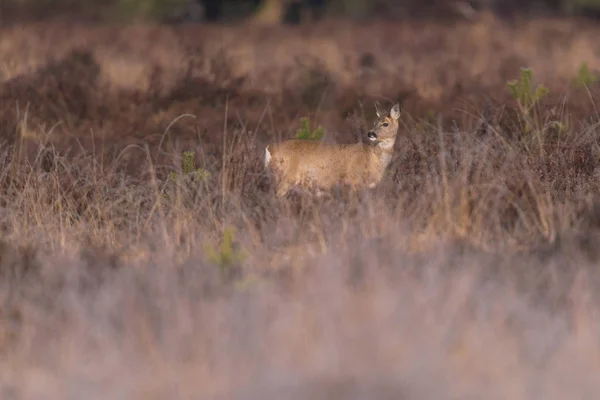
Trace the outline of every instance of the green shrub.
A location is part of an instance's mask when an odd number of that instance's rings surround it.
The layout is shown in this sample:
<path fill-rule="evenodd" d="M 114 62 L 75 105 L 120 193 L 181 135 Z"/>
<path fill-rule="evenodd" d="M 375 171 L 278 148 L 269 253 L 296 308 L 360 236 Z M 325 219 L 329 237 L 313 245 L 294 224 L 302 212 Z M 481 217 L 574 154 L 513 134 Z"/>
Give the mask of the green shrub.
<path fill-rule="evenodd" d="M 223 234 L 220 247 L 216 248 L 209 245 L 205 245 L 205 251 L 210 262 L 216 265 L 222 278 L 226 280 L 232 279 L 236 269 L 244 260 L 246 256 L 243 251 L 235 248 L 234 247 L 235 234 L 233 228 L 228 227 L 223 230 Z"/>
<path fill-rule="evenodd" d="M 311 129 L 310 122 L 309 118 L 303 117 L 301 120 L 301 127 L 297 130 L 296 135 L 296 139 L 313 140 L 321 140 L 324 135 L 324 127 L 318 126 L 314 131 Z"/>
<path fill-rule="evenodd" d="M 516 100 L 521 109 L 524 114 L 528 115 L 536 104 L 549 93 L 549 89 L 543 85 L 539 85 L 534 88 L 533 83 L 533 72 L 531 68 L 521 68 L 520 80 L 513 80 L 508 82 L 508 86 L 512 97 Z"/>
<path fill-rule="evenodd" d="M 192 177 L 197 180 L 202 181 L 210 178 L 211 174 L 210 172 L 202 168 L 197 168 L 195 160 L 195 152 L 191 151 L 186 151 L 183 153 L 182 168 L 182 176 L 180 176 L 174 171 L 170 172 L 169 176 L 170 180 L 174 182 L 181 178 L 186 179 L 184 178 Z"/>
<path fill-rule="evenodd" d="M 168 175 L 170 185 L 164 187 L 164 191 L 161 193 L 164 200 L 171 201 L 175 199 L 182 199 L 182 197 L 186 199 L 191 199 L 198 195 L 200 189 L 206 188 L 206 184 L 212 175 L 207 169 L 196 167 L 195 152 L 190 151 L 183 152 L 181 173 L 172 170 Z"/>
<path fill-rule="evenodd" d="M 576 83 L 581 86 L 588 86 L 592 85 L 597 82 L 598 82 L 599 78 L 597 74 L 590 71 L 588 64 L 584 60 L 581 64 L 578 70 L 576 79 Z"/>
<path fill-rule="evenodd" d="M 519 111 L 520 119 L 523 125 L 522 127 L 524 134 L 529 134 L 534 131 L 538 133 L 538 139 L 541 140 L 539 136 L 541 123 L 539 113 L 537 107 L 541 99 L 549 93 L 549 89 L 540 84 L 534 87 L 533 80 L 533 72 L 531 68 L 521 68 L 520 79 L 507 82 L 511 97 L 516 101 Z"/>

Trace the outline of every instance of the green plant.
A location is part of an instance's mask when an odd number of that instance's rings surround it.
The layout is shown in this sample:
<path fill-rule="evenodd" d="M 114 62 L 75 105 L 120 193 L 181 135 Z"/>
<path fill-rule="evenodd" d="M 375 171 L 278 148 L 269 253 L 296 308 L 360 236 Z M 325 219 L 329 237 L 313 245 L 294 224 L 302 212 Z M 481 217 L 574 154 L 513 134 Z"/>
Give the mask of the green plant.
<path fill-rule="evenodd" d="M 324 135 L 324 129 L 322 126 L 318 126 L 314 131 L 311 129 L 310 120 L 306 116 L 301 119 L 301 126 L 296 132 L 296 139 L 313 140 L 321 140 Z"/>
<path fill-rule="evenodd" d="M 542 98 L 543 98 L 549 93 L 549 89 L 541 84 L 534 87 L 533 80 L 533 72 L 531 68 L 521 68 L 520 79 L 507 82 L 511 97 L 516 101 L 519 109 L 521 118 L 524 123 L 523 129 L 525 133 L 529 134 L 533 131 L 535 127 L 540 125 L 539 120 L 539 116 L 537 110 L 537 106 Z"/>
<path fill-rule="evenodd" d="M 175 188 L 187 188 L 198 187 L 196 183 L 205 183 L 212 175 L 209 171 L 203 168 L 198 168 L 196 165 L 195 156 L 195 152 L 191 151 L 184 151 L 182 158 L 182 169 L 181 173 L 171 171 L 168 175 L 169 181 L 175 185 Z M 172 193 L 162 192 L 162 196 L 166 201 L 173 198 Z"/>
<path fill-rule="evenodd" d="M 191 151 L 184 151 L 182 159 L 182 178 L 191 177 L 200 181 L 210 178 L 211 174 L 210 172 L 202 168 L 197 168 L 195 158 L 195 152 Z M 169 179 L 174 182 L 178 179 L 179 175 L 173 171 L 169 173 Z"/>
<path fill-rule="evenodd" d="M 227 226 L 223 231 L 220 247 L 216 248 L 209 245 L 204 246 L 209 261 L 218 267 L 221 277 L 227 279 L 231 279 L 235 271 L 235 267 L 245 260 L 246 256 L 242 250 L 236 249 L 234 245 L 235 235 L 233 228 Z"/>
<path fill-rule="evenodd" d="M 590 70 L 587 62 L 585 61 L 581 63 L 581 64 L 578 70 L 576 79 L 576 83 L 581 86 L 589 86 L 597 82 L 599 79 L 598 75 Z"/>
<path fill-rule="evenodd" d="M 533 72 L 531 68 L 521 68 L 520 80 L 513 80 L 508 82 L 508 87 L 512 97 L 516 100 L 523 113 L 528 115 L 536 104 L 549 93 L 549 89 L 543 85 L 533 86 Z"/>

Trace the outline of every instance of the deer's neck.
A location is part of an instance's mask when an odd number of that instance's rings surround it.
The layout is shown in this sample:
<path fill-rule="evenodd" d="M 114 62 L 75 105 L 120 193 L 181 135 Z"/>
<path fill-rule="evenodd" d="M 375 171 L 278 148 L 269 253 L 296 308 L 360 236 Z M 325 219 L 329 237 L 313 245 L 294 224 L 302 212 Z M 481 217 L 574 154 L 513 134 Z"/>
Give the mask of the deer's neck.
<path fill-rule="evenodd" d="M 379 143 L 376 145 L 377 149 L 378 149 L 383 152 L 387 152 L 392 153 L 394 149 L 395 143 L 395 139 L 388 139 L 387 141 L 383 141 Z"/>
<path fill-rule="evenodd" d="M 375 146 L 374 151 L 380 160 L 383 167 L 387 166 L 391 161 L 393 154 L 395 143 L 395 139 L 389 139 L 389 140 L 379 143 Z"/>

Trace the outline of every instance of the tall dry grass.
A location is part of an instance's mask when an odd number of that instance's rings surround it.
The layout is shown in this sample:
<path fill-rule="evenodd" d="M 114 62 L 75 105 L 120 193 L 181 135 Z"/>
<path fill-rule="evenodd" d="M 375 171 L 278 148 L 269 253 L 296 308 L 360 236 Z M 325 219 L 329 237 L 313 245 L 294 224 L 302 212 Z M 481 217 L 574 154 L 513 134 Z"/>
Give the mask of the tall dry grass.
<path fill-rule="evenodd" d="M 576 29 L 571 21 L 537 21 L 517 25 L 399 26 L 383 23 L 374 26 L 322 25 L 309 32 L 250 28 L 73 27 L 51 30 L 45 25 L 6 29 L 0 35 L 0 57 L 5 74 L 0 87 L 2 129 L 0 220 L 0 393 L 2 398 L 47 399 L 86 398 L 442 398 L 531 399 L 596 398 L 600 392 L 598 326 L 599 161 L 597 85 L 579 89 L 571 85 L 581 60 L 599 69 L 591 36 L 598 28 Z M 300 195 L 278 201 L 259 159 L 264 143 L 293 135 L 298 116 L 309 115 L 327 128 L 327 140 L 354 140 L 370 123 L 372 98 L 395 99 L 405 96 L 398 152 L 382 187 L 354 195 L 341 188 L 322 200 Z M 516 105 L 507 97 L 505 80 L 516 76 L 522 63 L 532 65 L 537 78 L 554 90 L 539 106 L 533 131 L 526 131 Z M 182 152 L 193 150 L 200 173 L 182 177 Z M 548 46 L 543 54 L 533 52 L 541 44 Z"/>

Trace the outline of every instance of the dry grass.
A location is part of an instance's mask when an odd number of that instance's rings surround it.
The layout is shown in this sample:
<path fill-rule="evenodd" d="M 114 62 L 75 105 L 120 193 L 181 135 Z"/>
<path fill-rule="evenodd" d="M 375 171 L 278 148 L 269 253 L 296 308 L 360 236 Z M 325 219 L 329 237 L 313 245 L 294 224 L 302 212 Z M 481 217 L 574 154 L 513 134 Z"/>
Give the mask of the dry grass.
<path fill-rule="evenodd" d="M 338 21 L 300 28 L 112 26 L 57 26 L 36 24 L 0 29 L 0 132 L 2 136 L 0 218 L 0 397 L 8 399 L 121 398 L 274 398 L 536 399 L 596 398 L 600 392 L 599 260 L 600 124 L 597 107 L 599 84 L 584 88 L 572 85 L 581 61 L 600 71 L 599 28 L 576 21 L 532 21 L 509 26 L 494 20 L 448 27 L 430 22 L 349 24 Z M 398 151 L 385 182 L 376 190 L 353 196 L 342 189 L 319 201 L 302 195 L 278 201 L 260 163 L 264 144 L 292 136 L 301 116 L 309 116 L 327 129 L 327 141 L 356 141 L 373 118 L 375 98 L 385 102 L 402 101 L 403 111 Z M 528 64 L 537 78 L 553 91 L 540 105 L 529 133 L 505 87 Z M 210 174 L 170 181 L 169 172 L 180 172 L 182 151 L 195 152 L 198 166 Z"/>

